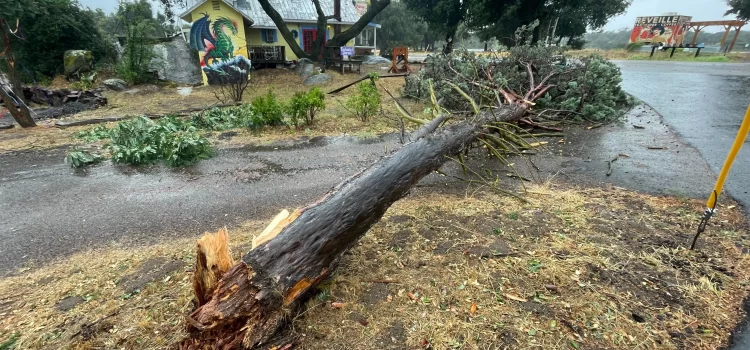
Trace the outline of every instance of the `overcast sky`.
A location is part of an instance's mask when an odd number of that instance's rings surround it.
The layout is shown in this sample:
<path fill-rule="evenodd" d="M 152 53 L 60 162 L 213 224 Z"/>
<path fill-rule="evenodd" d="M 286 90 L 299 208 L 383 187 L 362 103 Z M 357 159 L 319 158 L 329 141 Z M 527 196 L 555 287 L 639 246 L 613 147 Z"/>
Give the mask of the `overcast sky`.
<path fill-rule="evenodd" d="M 735 19 L 734 15 L 724 17 L 724 13 L 729 9 L 725 0 L 634 0 L 625 14 L 611 19 L 605 27 L 604 30 L 617 30 L 625 27 L 632 28 L 635 22 L 636 17 L 643 16 L 657 16 L 667 12 L 677 12 L 679 15 L 692 16 L 692 20 L 697 21 L 724 20 Z M 714 32 L 724 30 L 720 25 L 716 27 L 706 27 L 706 31 Z"/>
<path fill-rule="evenodd" d="M 722 17 L 728 8 L 724 0 L 634 0 L 632 4 L 625 14 L 611 19 L 609 23 L 605 26 L 604 30 L 617 30 L 626 27 L 631 28 L 635 22 L 636 17 L 641 16 L 657 16 L 667 12 L 676 12 L 681 15 L 692 16 L 694 20 L 700 21 L 730 19 L 734 19 L 734 16 Z M 101 8 L 108 13 L 114 11 L 117 5 L 117 0 L 78 0 L 85 6 L 93 8 Z M 721 31 L 722 27 L 719 26 L 715 27 L 709 27 L 704 30 L 712 32 Z M 160 7 L 152 0 L 155 12 L 160 10 Z"/>

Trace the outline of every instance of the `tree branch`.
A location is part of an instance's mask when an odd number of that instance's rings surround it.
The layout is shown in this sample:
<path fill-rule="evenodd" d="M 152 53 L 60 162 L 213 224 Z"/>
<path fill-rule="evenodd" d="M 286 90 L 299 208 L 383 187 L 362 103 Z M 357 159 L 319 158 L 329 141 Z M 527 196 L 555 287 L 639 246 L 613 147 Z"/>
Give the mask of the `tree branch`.
<path fill-rule="evenodd" d="M 345 46 L 347 42 L 353 39 L 373 20 L 375 16 L 388 6 L 391 2 L 391 0 L 372 0 L 370 7 L 366 13 L 360 17 L 361 18 L 347 30 L 338 34 L 329 40 L 327 44 L 329 46 Z"/>

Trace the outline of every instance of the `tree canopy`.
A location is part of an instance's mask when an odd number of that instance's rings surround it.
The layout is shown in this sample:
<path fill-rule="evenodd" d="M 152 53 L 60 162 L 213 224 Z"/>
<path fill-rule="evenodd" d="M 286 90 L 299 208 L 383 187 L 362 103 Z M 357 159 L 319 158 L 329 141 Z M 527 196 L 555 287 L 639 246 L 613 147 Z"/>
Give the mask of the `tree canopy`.
<path fill-rule="evenodd" d="M 471 1 L 467 0 L 402 0 L 410 10 L 427 23 L 431 29 L 445 36 L 446 45 L 444 52 L 449 52 L 453 49 L 454 38 L 459 26 L 465 19 L 468 7 Z"/>
<path fill-rule="evenodd" d="M 728 15 L 732 14 L 736 15 L 738 19 L 748 21 L 746 20 L 750 20 L 750 0 L 727 0 L 727 4 L 731 7 L 724 15 Z"/>
<path fill-rule="evenodd" d="M 379 48 L 382 52 L 389 52 L 393 47 L 404 46 L 414 47 L 423 42 L 425 34 L 429 32 L 428 24 L 423 21 L 402 2 L 395 2 L 378 14 L 373 21 L 374 22 L 382 25 L 382 28 L 378 30 L 377 41 Z"/>
<path fill-rule="evenodd" d="M 20 66 L 21 77 L 28 80 L 39 75 L 51 76 L 61 72 L 63 67 L 63 55 L 66 50 L 76 49 L 91 50 L 97 60 L 108 56 L 108 49 L 97 27 L 96 12 L 87 9 L 83 9 L 76 0 L 12 0 L 9 2 L 3 1 L 1 7 L 3 16 L 14 27 L 17 19 L 20 27 L 16 35 L 11 37 L 11 44 L 14 48 L 16 59 Z M 18 8 L 16 4 L 22 4 L 22 8 Z"/>
<path fill-rule="evenodd" d="M 632 0 L 554 0 L 550 1 L 540 0 L 403 0 L 407 7 L 445 36 L 447 49 L 451 48 L 458 27 L 463 22 L 483 40 L 496 38 L 508 46 L 516 45 L 515 30 L 524 25 L 528 26 L 538 19 L 539 23 L 533 31 L 532 43 L 547 37 L 577 37 L 583 35 L 589 29 L 597 29 L 603 27 L 611 17 L 623 13 Z"/>

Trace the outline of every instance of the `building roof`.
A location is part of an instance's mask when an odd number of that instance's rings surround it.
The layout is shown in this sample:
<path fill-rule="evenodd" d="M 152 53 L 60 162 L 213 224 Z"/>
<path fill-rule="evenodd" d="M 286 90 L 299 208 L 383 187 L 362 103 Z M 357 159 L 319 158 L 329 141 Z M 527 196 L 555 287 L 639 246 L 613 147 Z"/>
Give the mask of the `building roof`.
<path fill-rule="evenodd" d="M 234 3 L 239 2 L 235 0 L 220 0 L 228 6 L 232 8 L 236 11 L 240 13 L 248 25 L 254 25 L 255 21 L 246 13 L 237 8 Z M 209 0 L 196 1 L 194 5 L 190 7 L 184 12 L 179 17 L 188 22 L 192 22 L 196 20 L 192 18 L 192 12 L 195 11 L 200 5 Z M 256 1 L 258 0 L 251 0 Z"/>
<path fill-rule="evenodd" d="M 286 22 L 316 23 L 318 18 L 316 9 L 314 3 L 310 0 L 268 0 L 271 4 Z M 247 0 L 245 1 L 238 1 L 238 7 L 248 15 L 254 19 L 257 27 L 275 27 L 275 25 L 262 8 L 258 0 Z M 341 22 L 334 19 L 328 21 L 329 24 L 352 24 L 359 20 L 360 17 L 351 1 L 347 0 L 341 0 Z M 319 0 L 324 13 L 328 16 L 333 14 L 334 0 Z"/>
<path fill-rule="evenodd" d="M 317 23 L 317 13 L 314 3 L 310 0 L 269 0 L 270 3 L 283 18 L 285 22 L 294 23 Z M 258 0 L 222 0 L 243 14 L 254 22 L 253 27 L 262 27 L 275 28 L 275 25 L 269 16 L 265 13 Z M 328 24 L 352 24 L 361 19 L 353 4 L 350 0 L 341 0 L 341 22 L 334 19 L 328 20 Z M 333 15 L 334 0 L 319 0 L 321 7 L 326 15 Z M 201 4 L 207 0 L 197 2 L 197 4 L 187 11 L 180 17 L 185 17 Z"/>

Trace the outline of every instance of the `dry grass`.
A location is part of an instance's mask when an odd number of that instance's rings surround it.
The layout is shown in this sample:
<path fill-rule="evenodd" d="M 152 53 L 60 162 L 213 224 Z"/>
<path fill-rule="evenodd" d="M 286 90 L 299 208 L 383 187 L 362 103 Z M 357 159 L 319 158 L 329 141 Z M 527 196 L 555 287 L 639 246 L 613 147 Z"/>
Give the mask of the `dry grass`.
<path fill-rule="evenodd" d="M 750 59 L 750 55 L 739 53 L 731 53 L 727 54 L 719 53 L 702 52 L 698 57 L 694 57 L 694 52 L 684 52 L 680 49 L 676 50 L 673 57 L 669 58 L 669 52 L 659 51 L 655 52 L 653 57 L 650 57 L 650 52 L 632 52 L 621 49 L 604 50 L 596 49 L 585 49 L 581 50 L 572 50 L 565 52 L 572 57 L 587 57 L 593 54 L 596 54 L 608 59 L 615 60 L 656 60 L 679 61 L 710 62 L 743 62 Z"/>
<path fill-rule="evenodd" d="M 737 245 L 747 246 L 746 225 L 741 210 L 724 206 L 714 218 L 702 240 L 701 250 L 692 252 L 684 248 L 697 223 L 703 205 L 699 201 L 645 195 L 616 188 L 582 188 L 549 185 L 530 187 L 528 204 L 492 194 L 467 195 L 420 193 L 398 202 L 388 212 L 386 218 L 372 228 L 343 261 L 332 281 L 323 284 L 321 294 L 309 302 L 307 311 L 292 323 L 304 349 L 394 349 L 419 348 L 430 343 L 435 349 L 544 348 L 673 348 L 712 349 L 726 345 L 729 333 L 743 315 L 741 308 L 750 271 L 748 260 Z M 0 281 L 0 342 L 18 331 L 18 348 L 121 348 L 162 349 L 184 336 L 183 316 L 192 308 L 189 266 L 193 264 L 195 239 L 186 239 L 149 247 L 117 247 L 83 253 Z M 266 225 L 258 222 L 229 230 L 234 252 L 246 251 L 253 235 Z M 65 313 L 54 306 L 66 296 L 80 296 L 85 301 Z M 142 275 L 154 281 L 143 286 L 137 294 L 127 292 Z M 345 303 L 340 309 L 330 307 L 332 301 Z"/>
<path fill-rule="evenodd" d="M 361 122 L 341 105 L 356 91 L 356 87 L 352 87 L 334 96 L 326 95 L 327 109 L 317 116 L 315 125 L 296 130 L 289 127 L 266 128 L 260 131 L 236 130 L 238 136 L 229 141 L 214 139 L 217 145 L 233 144 L 264 143 L 292 137 L 334 135 L 343 133 L 364 136 L 374 136 L 378 134 L 397 131 L 399 127 L 393 119 L 398 115 L 394 103 L 385 93 L 384 87 L 396 96 L 404 83 L 404 79 L 397 78 L 381 79 L 378 84 L 382 97 L 383 114 L 376 116 L 366 123 Z M 215 86 L 195 87 L 190 95 L 186 97 L 178 95 L 176 87 L 148 85 L 135 88 L 142 90 L 138 93 L 112 92 L 105 93 L 109 101 L 106 107 L 77 114 L 66 119 L 88 119 L 97 117 L 148 114 L 163 114 L 189 108 L 202 108 L 221 103 L 213 95 L 220 90 Z M 27 129 L 15 128 L 10 130 L 0 131 L 0 153 L 28 149 L 41 149 L 84 144 L 70 137 L 75 133 L 95 126 L 74 127 L 62 129 L 54 127 L 54 121 L 46 121 L 38 128 Z M 252 76 L 253 81 L 242 101 L 248 102 L 272 89 L 281 101 L 287 101 L 295 92 L 308 91 L 308 87 L 302 86 L 302 79 L 289 70 L 257 70 Z M 353 74 L 342 75 L 336 72 L 328 71 L 334 80 L 322 88 L 326 92 L 354 80 L 360 76 Z M 418 101 L 404 100 L 401 102 L 413 113 L 422 113 L 426 104 Z M 381 72 L 377 68 L 370 68 Z"/>

